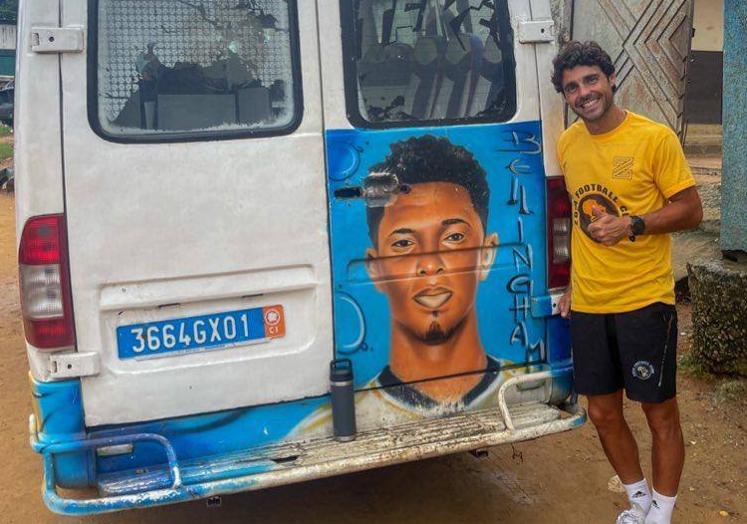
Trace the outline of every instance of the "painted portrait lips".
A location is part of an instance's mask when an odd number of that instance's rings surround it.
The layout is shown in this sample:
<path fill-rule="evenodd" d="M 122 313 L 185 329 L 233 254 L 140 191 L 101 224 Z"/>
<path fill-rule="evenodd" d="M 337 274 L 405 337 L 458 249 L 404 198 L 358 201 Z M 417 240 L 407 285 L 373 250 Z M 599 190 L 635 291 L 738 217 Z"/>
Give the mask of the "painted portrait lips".
<path fill-rule="evenodd" d="M 432 287 L 422 290 L 413 297 L 416 302 L 427 309 L 435 310 L 441 307 L 452 297 L 453 293 L 451 290 L 443 287 Z"/>

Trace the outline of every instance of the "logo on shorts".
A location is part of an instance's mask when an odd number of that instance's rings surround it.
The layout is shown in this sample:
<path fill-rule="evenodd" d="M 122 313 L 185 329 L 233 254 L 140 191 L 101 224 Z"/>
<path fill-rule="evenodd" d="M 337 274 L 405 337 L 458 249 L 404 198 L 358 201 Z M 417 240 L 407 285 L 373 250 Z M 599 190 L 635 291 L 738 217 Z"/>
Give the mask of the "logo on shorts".
<path fill-rule="evenodd" d="M 650 362 L 644 361 L 638 361 L 633 365 L 632 372 L 633 376 L 641 380 L 648 380 L 652 376 L 653 376 L 655 371 L 653 366 Z"/>

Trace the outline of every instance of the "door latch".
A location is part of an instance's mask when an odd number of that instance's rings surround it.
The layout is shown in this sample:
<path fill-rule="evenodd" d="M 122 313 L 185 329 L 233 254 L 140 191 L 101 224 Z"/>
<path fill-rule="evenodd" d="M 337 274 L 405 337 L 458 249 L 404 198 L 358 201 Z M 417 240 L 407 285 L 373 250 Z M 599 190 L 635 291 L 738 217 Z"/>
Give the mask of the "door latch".
<path fill-rule="evenodd" d="M 400 184 L 398 177 L 394 174 L 390 173 L 371 173 L 363 179 L 363 186 L 348 186 L 340 188 L 334 191 L 335 197 L 339 199 L 354 199 L 361 198 L 365 200 L 368 207 L 384 207 L 389 204 L 401 193 L 409 193 L 410 187 L 405 184 Z"/>
<path fill-rule="evenodd" d="M 554 316 L 560 314 L 560 300 L 564 292 L 555 292 L 545 296 L 535 296 L 531 298 L 531 314 L 533 318 L 544 318 Z"/>
<path fill-rule="evenodd" d="M 50 378 L 55 379 L 73 378 L 96 375 L 100 372 L 100 358 L 98 353 L 90 352 L 88 353 L 72 353 L 54 354 L 50 355 L 49 368 Z"/>
<path fill-rule="evenodd" d="M 85 47 L 84 29 L 81 27 L 67 27 L 63 28 L 53 27 L 33 27 L 31 31 L 31 50 L 36 53 L 53 53 L 82 52 Z"/>
<path fill-rule="evenodd" d="M 548 43 L 553 41 L 555 37 L 554 32 L 554 21 L 550 19 L 546 20 L 524 20 L 519 22 L 518 32 L 519 42 L 523 44 L 532 43 Z"/>

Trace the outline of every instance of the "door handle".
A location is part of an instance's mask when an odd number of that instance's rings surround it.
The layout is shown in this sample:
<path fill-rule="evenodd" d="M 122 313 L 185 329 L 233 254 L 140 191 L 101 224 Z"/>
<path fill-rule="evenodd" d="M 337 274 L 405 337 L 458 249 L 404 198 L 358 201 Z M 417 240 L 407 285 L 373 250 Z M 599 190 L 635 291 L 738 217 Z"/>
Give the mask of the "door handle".
<path fill-rule="evenodd" d="M 410 187 L 405 184 L 400 184 L 398 177 L 394 174 L 390 173 L 371 173 L 363 179 L 363 186 L 348 186 L 337 189 L 333 192 L 336 199 L 347 200 L 362 198 L 368 207 L 383 207 L 389 204 L 401 193 L 409 193 Z"/>

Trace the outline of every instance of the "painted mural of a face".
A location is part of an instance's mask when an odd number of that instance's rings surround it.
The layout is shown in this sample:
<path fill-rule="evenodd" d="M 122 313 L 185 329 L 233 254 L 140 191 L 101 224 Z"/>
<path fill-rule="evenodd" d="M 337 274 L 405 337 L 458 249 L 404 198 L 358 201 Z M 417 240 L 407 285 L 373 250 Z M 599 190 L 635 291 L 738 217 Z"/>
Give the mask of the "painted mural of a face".
<path fill-rule="evenodd" d="M 446 139 L 427 135 L 393 144 L 391 154 L 380 164 L 371 167 L 371 172 L 395 173 L 400 183 L 409 187 L 409 192 L 402 193 L 385 207 L 368 208 L 368 222 L 373 247 L 366 252 L 368 271 L 378 290 L 388 297 L 392 319 L 392 344 L 390 358 L 391 369 L 411 380 L 462 372 L 485 356 L 477 328 L 475 301 L 479 282 L 487 277 L 498 243 L 497 234 L 486 234 L 489 193 L 485 172 L 466 149 L 452 144 Z M 419 369 L 395 369 L 397 359 Z"/>

